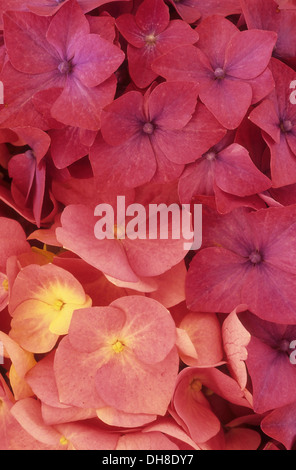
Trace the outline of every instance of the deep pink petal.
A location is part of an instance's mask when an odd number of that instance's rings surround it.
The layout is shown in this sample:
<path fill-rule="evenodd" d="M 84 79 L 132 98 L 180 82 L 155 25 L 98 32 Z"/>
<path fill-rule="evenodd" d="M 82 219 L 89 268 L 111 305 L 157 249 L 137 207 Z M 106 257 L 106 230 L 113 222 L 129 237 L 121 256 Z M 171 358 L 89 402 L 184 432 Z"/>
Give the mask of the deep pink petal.
<path fill-rule="evenodd" d="M 192 83 L 184 82 L 166 82 L 157 86 L 152 92 L 149 97 L 149 119 L 158 127 L 165 129 L 181 129 L 189 122 L 195 110 L 197 102 L 198 90 L 197 86 Z"/>
<path fill-rule="evenodd" d="M 226 313 L 234 309 L 238 304 L 242 303 L 241 294 L 242 286 L 247 273 L 246 260 L 236 254 L 222 248 L 213 247 L 202 250 L 196 254 L 190 265 L 186 282 L 186 294 L 188 308 L 194 311 L 206 311 L 213 312 L 218 311 Z M 227 290 L 227 296 L 224 295 Z"/>
<path fill-rule="evenodd" d="M 110 105 L 106 106 L 102 113 L 102 118 L 101 131 L 104 139 L 109 145 L 116 146 L 125 142 L 137 132 L 141 130 L 146 120 L 144 109 L 143 97 L 141 93 L 136 91 L 130 91 L 114 101 Z"/>
<path fill-rule="evenodd" d="M 75 41 L 75 55 L 72 62 L 73 66 L 73 73 L 86 87 L 93 87 L 100 84 L 106 80 L 116 71 L 123 61 L 125 56 L 123 52 L 118 47 L 96 34 L 90 34 L 80 38 Z"/>
<path fill-rule="evenodd" d="M 188 23 L 193 23 L 197 21 L 200 17 L 201 16 L 198 3 L 197 0 L 184 0 L 180 2 L 180 1 L 175 2 L 174 0 L 169 0 L 179 14 L 182 19 Z"/>
<path fill-rule="evenodd" d="M 116 80 L 114 75 L 107 80 L 96 87 L 90 88 L 85 86 L 79 81 L 73 78 L 69 78 L 63 91 L 59 97 L 55 102 L 51 109 L 52 116 L 59 121 L 67 125 L 95 131 L 100 128 L 100 121 L 102 108 L 111 102 L 114 96 L 116 88 Z"/>
<path fill-rule="evenodd" d="M 275 44 L 277 37 L 276 33 L 258 30 L 252 30 L 250 31 L 243 31 L 235 34 L 232 38 L 227 48 L 225 56 L 225 62 L 224 66 L 227 74 L 234 77 L 244 79 L 252 79 L 263 73 L 270 60 L 273 48 Z"/>
<path fill-rule="evenodd" d="M 135 47 L 142 48 L 145 44 L 145 35 L 143 30 L 136 23 L 134 15 L 130 14 L 126 14 L 119 16 L 116 20 L 116 26 L 120 32 L 128 42 L 130 44 Z"/>
<path fill-rule="evenodd" d="M 217 121 L 213 115 L 209 112 L 205 106 L 199 103 L 194 114 L 188 124 L 183 129 L 177 130 L 156 129 L 155 134 L 153 138 L 170 161 L 181 164 L 192 162 L 198 158 L 211 147 L 221 140 L 221 138 L 225 135 L 226 131 Z"/>
<path fill-rule="evenodd" d="M 136 134 L 121 145 L 117 146 L 108 145 L 103 139 L 100 133 L 90 151 L 90 159 L 94 174 L 101 185 L 101 189 L 106 191 L 111 188 L 134 188 L 151 180 L 156 170 L 156 162 L 154 153 L 148 137 L 146 135 Z"/>
<path fill-rule="evenodd" d="M 80 38 L 88 34 L 90 30 L 89 24 L 79 5 L 76 1 L 70 0 L 64 4 L 53 18 L 47 31 L 46 36 L 48 41 L 58 52 L 61 60 L 71 60 L 76 50 L 74 43 Z"/>
<path fill-rule="evenodd" d="M 287 450 L 291 450 L 295 441 L 295 435 L 296 431 L 295 427 L 296 419 L 295 421 L 296 413 L 296 406 L 295 402 L 293 403 L 277 408 L 269 413 L 263 419 L 261 423 L 261 428 L 265 434 L 266 434 L 277 441 L 282 443 L 286 448 Z"/>
<path fill-rule="evenodd" d="M 238 28 L 230 21 L 218 15 L 212 15 L 201 22 L 196 29 L 199 35 L 198 48 L 200 48 L 208 58 L 214 70 L 219 67 L 223 68 L 226 52 L 229 42 L 232 38 L 238 32 Z"/>
<path fill-rule="evenodd" d="M 39 17 L 31 13 L 20 12 L 11 12 L 4 14 L 5 42 L 9 53 L 9 57 L 12 64 L 16 69 L 22 72 L 31 74 L 42 73 L 53 71 L 57 68 L 59 62 L 57 53 L 53 47 L 47 42 L 45 35 L 47 29 L 49 25 L 49 20 L 43 17 Z"/>
<path fill-rule="evenodd" d="M 268 133 L 276 143 L 279 143 L 281 131 L 280 126 L 280 121 L 278 113 L 278 109 L 276 107 L 276 103 L 274 103 L 274 100 L 266 99 L 260 104 L 250 113 L 249 118 L 251 121 L 267 133 Z"/>
<path fill-rule="evenodd" d="M 252 161 L 246 149 L 238 144 L 233 144 L 220 152 L 219 153 L 216 161 L 215 172 L 215 178 L 216 184 L 224 191 L 239 196 L 246 196 L 262 192 L 271 187 L 271 181 L 264 174 L 260 172 Z"/>
<path fill-rule="evenodd" d="M 294 392 L 296 384 L 296 371 L 295 366 L 291 364 L 288 357 L 284 354 L 271 348 L 253 336 L 247 348 L 248 350 L 248 357 L 246 362 L 252 381 L 254 405 L 254 410 L 258 413 L 262 413 L 294 402 Z"/>
<path fill-rule="evenodd" d="M 200 158 L 195 162 L 188 165 L 182 174 L 179 180 L 178 187 L 180 200 L 182 204 L 190 203 L 192 198 L 197 195 L 214 195 L 213 187 L 214 175 L 215 161 L 205 158 Z"/>
<path fill-rule="evenodd" d="M 168 6 L 161 0 L 144 0 L 144 1 L 137 10 L 135 17 L 136 22 L 139 28 L 148 34 L 153 33 L 157 35 L 166 28 L 169 23 L 170 15 Z"/>
<path fill-rule="evenodd" d="M 220 123 L 228 129 L 234 129 L 238 127 L 247 112 L 252 100 L 252 88 L 248 83 L 230 79 L 228 77 L 221 80 L 213 80 L 207 88 L 203 88 L 200 92 L 200 98 L 201 100 L 213 114 Z"/>
<path fill-rule="evenodd" d="M 3 82 L 5 91 L 5 107 L 2 106 L 0 118 L 2 126 L 14 127 L 21 126 L 30 126 L 42 129 L 47 129 L 48 125 L 47 121 L 35 107 L 33 103 L 34 95 L 39 91 L 48 88 L 52 88 L 57 84 L 56 79 L 51 72 L 40 74 L 32 75 L 28 73 L 26 74 L 19 72 L 13 68 L 9 61 L 7 62 L 2 71 L 1 76 L 1 81 Z"/>
<path fill-rule="evenodd" d="M 88 154 L 89 150 L 89 145 L 86 145 L 82 142 L 80 129 L 76 127 L 72 127 L 68 126 L 61 129 L 52 129 L 48 131 L 48 135 L 50 136 L 51 140 L 51 156 L 55 165 L 59 169 L 65 168 Z M 94 137 L 95 133 L 91 132 Z"/>
<path fill-rule="evenodd" d="M 273 184 L 274 188 L 282 187 L 288 185 L 294 184 L 296 181 L 296 159 L 294 154 L 291 150 L 288 144 L 284 133 L 281 133 L 280 140 L 278 144 L 273 142 L 269 139 L 265 138 L 269 146 L 271 154 L 271 177 Z"/>

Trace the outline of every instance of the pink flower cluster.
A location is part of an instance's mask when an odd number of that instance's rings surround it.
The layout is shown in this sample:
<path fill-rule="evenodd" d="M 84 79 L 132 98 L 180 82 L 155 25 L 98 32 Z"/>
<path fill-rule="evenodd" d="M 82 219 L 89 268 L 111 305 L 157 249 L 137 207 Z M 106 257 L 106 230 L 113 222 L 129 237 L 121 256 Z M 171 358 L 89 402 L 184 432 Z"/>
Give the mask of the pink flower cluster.
<path fill-rule="evenodd" d="M 0 450 L 294 450 L 296 435 L 296 369 L 292 344 L 296 345 L 296 105 L 292 100 L 296 85 L 296 4 L 293 0 L 19 0 L 0 0 L 0 79 L 3 102 L 0 106 Z M 123 229 L 114 225 L 114 239 L 99 240 L 95 236 L 95 207 L 102 202 L 115 208 L 118 195 L 131 204 L 203 205 L 202 246 L 197 250 L 184 250 L 183 239 L 124 239 L 117 234 Z"/>

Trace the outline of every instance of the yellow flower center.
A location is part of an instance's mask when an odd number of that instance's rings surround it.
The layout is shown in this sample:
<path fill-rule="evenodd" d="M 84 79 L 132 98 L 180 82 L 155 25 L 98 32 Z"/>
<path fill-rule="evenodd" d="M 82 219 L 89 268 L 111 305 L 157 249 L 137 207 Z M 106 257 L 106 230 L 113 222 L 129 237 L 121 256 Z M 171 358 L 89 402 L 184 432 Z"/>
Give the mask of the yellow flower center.
<path fill-rule="evenodd" d="M 202 382 L 198 379 L 193 379 L 191 383 L 190 384 L 191 389 L 196 392 L 199 392 L 202 388 Z"/>
<path fill-rule="evenodd" d="M 54 309 L 58 311 L 61 311 L 64 305 L 65 305 L 63 301 L 59 299 L 58 299 L 54 302 L 53 307 Z"/>
<path fill-rule="evenodd" d="M 62 436 L 60 439 L 60 441 L 59 441 L 61 445 L 66 446 L 68 444 L 68 440 L 64 437 L 66 436 Z"/>
<path fill-rule="evenodd" d="M 2 283 L 2 286 L 5 291 L 8 292 L 9 288 L 9 284 L 7 279 L 4 279 Z"/>

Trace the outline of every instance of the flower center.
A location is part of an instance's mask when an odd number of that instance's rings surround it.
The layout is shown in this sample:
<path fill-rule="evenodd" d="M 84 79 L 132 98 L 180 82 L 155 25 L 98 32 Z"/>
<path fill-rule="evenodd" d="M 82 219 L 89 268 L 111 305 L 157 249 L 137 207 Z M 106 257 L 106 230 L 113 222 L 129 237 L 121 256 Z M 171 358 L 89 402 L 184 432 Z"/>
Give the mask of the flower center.
<path fill-rule="evenodd" d="M 156 37 L 154 33 L 151 33 L 145 36 L 145 40 L 146 44 L 150 46 L 154 46 L 156 43 L 157 38 Z"/>
<path fill-rule="evenodd" d="M 280 127 L 282 131 L 282 132 L 286 133 L 290 131 L 293 127 L 293 125 L 291 121 L 290 120 L 286 120 L 281 122 Z"/>
<path fill-rule="evenodd" d="M 61 445 L 66 446 L 68 444 L 68 440 L 63 436 L 59 439 L 61 440 L 59 441 Z"/>
<path fill-rule="evenodd" d="M 209 161 L 212 161 L 216 159 L 216 155 L 215 152 L 211 151 L 210 151 L 205 154 L 205 158 Z"/>
<path fill-rule="evenodd" d="M 195 378 L 195 379 L 192 380 L 190 384 L 190 387 L 193 391 L 198 392 L 202 389 L 202 382 L 200 380 Z"/>
<path fill-rule="evenodd" d="M 59 70 L 61 74 L 69 74 L 72 70 L 72 65 L 71 61 L 64 61 L 59 64 L 58 69 Z"/>
<path fill-rule="evenodd" d="M 282 339 L 279 344 L 278 349 L 283 352 L 288 352 L 290 348 L 290 341 L 289 341 L 286 339 Z"/>
<path fill-rule="evenodd" d="M 59 299 L 58 299 L 54 302 L 53 307 L 54 309 L 58 311 L 61 311 L 64 305 L 65 305 L 63 301 Z"/>
<path fill-rule="evenodd" d="M 254 251 L 249 255 L 249 259 L 251 262 L 251 263 L 255 265 L 261 263 L 262 259 L 262 257 L 260 253 L 256 250 Z"/>
<path fill-rule="evenodd" d="M 219 67 L 215 69 L 214 74 L 216 78 L 216 79 L 220 79 L 220 80 L 224 78 L 225 76 L 225 71 L 221 68 Z"/>
<path fill-rule="evenodd" d="M 36 158 L 33 150 L 29 149 L 31 150 L 27 150 L 25 153 L 25 154 L 28 158 L 29 159 L 34 160 Z"/>
<path fill-rule="evenodd" d="M 4 279 L 2 283 L 2 286 L 5 291 L 8 292 L 9 288 L 9 284 L 7 279 Z"/>
<path fill-rule="evenodd" d="M 121 341 L 117 340 L 112 346 L 113 351 L 117 354 L 121 352 L 122 352 L 125 347 L 125 346 Z"/>
<path fill-rule="evenodd" d="M 153 134 L 154 130 L 155 129 L 153 124 L 150 122 L 146 122 L 143 126 L 143 132 L 147 134 Z"/>

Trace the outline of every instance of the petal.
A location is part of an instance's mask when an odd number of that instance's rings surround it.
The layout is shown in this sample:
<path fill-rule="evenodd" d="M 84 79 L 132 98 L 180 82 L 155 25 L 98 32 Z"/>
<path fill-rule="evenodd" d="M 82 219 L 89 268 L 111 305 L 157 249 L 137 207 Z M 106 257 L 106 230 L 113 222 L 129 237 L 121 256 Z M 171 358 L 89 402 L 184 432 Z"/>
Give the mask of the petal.
<path fill-rule="evenodd" d="M 157 364 L 149 365 L 139 362 L 133 354 L 128 354 L 123 351 L 123 357 L 119 360 L 115 357 L 112 361 L 98 369 L 95 378 L 97 391 L 100 397 L 109 405 L 128 413 L 155 414 L 163 415 L 166 413 L 173 391 L 177 374 L 179 362 L 176 349 L 173 349 L 165 359 Z M 147 390 L 147 384 L 149 384 L 149 390 Z"/>
<path fill-rule="evenodd" d="M 174 321 L 166 308 L 155 300 L 140 296 L 124 296 L 112 302 L 110 305 L 124 311 L 126 315 L 126 325 L 122 333 L 127 342 L 127 347 L 131 348 L 138 360 L 146 364 L 154 364 L 163 360 L 169 354 L 176 342 L 176 330 Z"/>
<path fill-rule="evenodd" d="M 192 83 L 184 82 L 166 82 L 157 86 L 152 92 L 149 97 L 149 117 L 156 125 L 165 129 L 181 129 L 188 123 L 194 113 L 197 102 L 198 90 L 197 86 Z"/>
<path fill-rule="evenodd" d="M 123 61 L 125 57 L 124 53 L 119 48 L 103 38 L 96 34 L 89 34 L 78 39 L 75 43 L 75 55 L 73 61 L 73 73 L 86 87 L 93 87 L 100 84 L 106 80 L 116 71 Z"/>
<path fill-rule="evenodd" d="M 95 177 L 100 184 L 101 190 L 108 190 L 120 187 L 123 188 L 134 188 L 151 180 L 156 170 L 156 158 L 148 137 L 137 133 L 123 144 L 118 146 L 114 146 L 108 145 L 99 133 L 96 140 L 90 151 L 90 160 Z"/>
<path fill-rule="evenodd" d="M 166 156 L 170 160 L 175 163 L 182 164 L 192 162 L 198 158 L 221 139 L 225 135 L 226 131 L 217 121 L 213 115 L 209 112 L 205 106 L 199 103 L 192 118 L 184 128 L 179 130 L 168 130 L 164 128 L 157 128 L 152 137 Z"/>
<path fill-rule="evenodd" d="M 232 38 L 227 48 L 225 56 L 225 62 L 224 66 L 227 74 L 233 77 L 244 79 L 252 79 L 263 73 L 270 60 L 273 49 L 277 39 L 277 34 L 273 32 L 257 30 L 252 29 L 248 31 L 243 31 L 235 34 Z"/>
<path fill-rule="evenodd" d="M 138 27 L 149 34 L 153 31 L 156 35 L 165 29 L 169 22 L 170 18 L 169 9 L 167 5 L 162 1 L 156 0 L 144 0 L 144 1 L 137 10 L 135 17 L 136 22 Z"/>
<path fill-rule="evenodd" d="M 60 122 L 66 125 L 97 131 L 100 127 L 101 112 L 103 107 L 110 103 L 114 97 L 116 86 L 116 82 L 115 77 L 111 77 L 100 85 L 92 88 L 87 87 L 81 82 L 73 77 L 68 79 L 64 89 L 59 97 L 55 102 L 51 109 L 52 116 Z"/>
<path fill-rule="evenodd" d="M 102 118 L 101 131 L 104 139 L 109 145 L 116 146 L 122 144 L 139 131 L 146 121 L 143 108 L 144 107 L 142 94 L 136 91 L 132 91 L 123 95 L 111 103 L 110 105 L 106 106 L 102 113 Z"/>
<path fill-rule="evenodd" d="M 221 124 L 228 129 L 234 129 L 238 127 L 247 112 L 252 100 L 252 87 L 247 83 L 233 80 L 227 77 L 221 80 L 214 80 L 209 84 L 207 88 L 203 88 L 200 92 L 200 99 L 207 107 Z"/>
<path fill-rule="evenodd" d="M 215 180 L 220 189 L 226 192 L 240 196 L 246 196 L 262 192 L 271 187 L 271 181 L 264 174 L 260 172 L 252 161 L 246 149 L 238 144 L 233 144 L 228 147 L 219 153 L 216 161 L 215 172 Z"/>
<path fill-rule="evenodd" d="M 237 305 L 241 303 L 241 292 L 244 280 L 247 274 L 246 261 L 245 259 L 223 248 L 206 248 L 197 253 L 190 265 L 186 282 L 187 306 L 194 311 L 222 312 L 226 313 L 234 309 Z M 224 295 L 227 291 L 227 296 Z"/>
<path fill-rule="evenodd" d="M 12 64 L 16 69 L 24 73 L 35 74 L 53 71 L 57 68 L 59 61 L 58 54 L 52 46 L 46 41 L 45 33 L 49 25 L 49 20 L 43 17 L 39 17 L 31 13 L 23 12 L 15 12 L 11 11 L 4 14 L 5 42 L 9 53 L 9 57 Z"/>
<path fill-rule="evenodd" d="M 99 240 L 95 238 L 94 229 L 97 220 L 94 216 L 94 211 L 84 205 L 70 205 L 65 208 L 61 217 L 62 227 L 56 228 L 56 234 L 59 242 L 67 249 L 75 253 L 91 265 L 104 272 L 119 279 L 133 282 L 137 282 L 138 278 L 132 269 L 128 261 L 124 250 L 120 242 L 114 239 Z M 81 221 L 84 221 L 82 226 Z"/>

